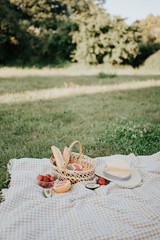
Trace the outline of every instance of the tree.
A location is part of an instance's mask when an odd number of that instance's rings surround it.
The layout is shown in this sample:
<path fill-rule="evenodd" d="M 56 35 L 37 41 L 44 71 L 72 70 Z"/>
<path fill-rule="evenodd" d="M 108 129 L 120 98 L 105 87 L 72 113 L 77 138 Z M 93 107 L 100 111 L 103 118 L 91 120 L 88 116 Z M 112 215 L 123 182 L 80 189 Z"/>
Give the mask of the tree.
<path fill-rule="evenodd" d="M 135 59 L 139 52 L 139 44 L 141 41 L 141 33 L 140 28 L 136 25 L 128 26 L 121 17 L 117 16 L 115 16 L 111 24 L 111 27 L 107 35 L 108 43 L 109 44 L 105 47 L 108 48 L 108 54 L 107 52 L 105 59 L 104 57 L 104 62 L 109 61 L 113 64 L 132 64 L 133 60 Z"/>
<path fill-rule="evenodd" d="M 160 49 L 160 16 L 158 16 L 156 17 L 151 14 L 149 15 L 148 15 L 146 19 L 139 21 L 138 20 L 132 25 L 137 25 L 141 32 L 141 40 L 139 43 L 139 50 L 138 54 L 134 60 L 133 61 L 133 66 L 138 66 L 144 63 L 144 62 L 149 56 L 153 54 Z"/>
<path fill-rule="evenodd" d="M 21 16 L 21 12 L 12 4 L 7 0 L 0 0 L 0 6 L 1 4 L 0 13 L 0 62 L 1 64 L 5 64 L 9 62 L 14 60 L 15 57 L 21 53 L 22 49 L 27 51 L 28 47 L 27 43 L 23 41 L 24 38 L 28 38 L 29 37 L 25 30 L 21 28 L 21 27 L 18 20 Z"/>
<path fill-rule="evenodd" d="M 54 3 L 57 1 L 45 0 L 10 0 L 10 2 L 16 6 L 18 10 L 19 8 L 22 12 L 24 16 L 24 19 L 29 21 L 30 23 L 30 25 L 34 25 L 36 27 L 45 26 L 45 28 L 56 28 L 55 17 L 56 19 L 54 12 L 56 11 L 54 10 L 56 7 L 57 13 L 59 10 L 56 4 Z"/>
<path fill-rule="evenodd" d="M 75 12 L 82 12 L 87 8 L 87 4 L 85 0 L 76 1 L 74 0 L 26 0 L 9 0 L 15 6 L 17 11 L 21 11 L 23 17 L 19 21 L 22 29 L 25 29 L 26 33 L 30 35 L 29 43 L 31 47 L 30 52 L 30 62 L 36 63 L 40 62 L 47 63 L 61 62 L 66 60 L 70 60 L 70 54 L 75 46 L 72 42 L 70 32 L 74 28 L 74 24 L 72 24 L 72 20 L 71 15 Z"/>
<path fill-rule="evenodd" d="M 111 21 L 109 14 L 104 13 L 102 9 L 97 5 L 95 5 L 91 2 L 90 2 L 88 11 L 82 13 L 78 15 L 74 14 L 73 20 L 78 26 L 78 30 L 72 33 L 73 37 L 73 41 L 76 45 L 76 48 L 72 55 L 73 61 L 81 62 L 85 62 L 95 64 L 109 61 L 113 64 L 131 64 L 136 57 L 139 51 L 139 43 L 141 40 L 141 34 L 140 30 L 137 25 L 132 26 L 128 26 L 123 19 L 117 16 Z"/>
<path fill-rule="evenodd" d="M 85 62 L 91 64 L 96 64 L 110 61 L 113 64 L 130 64 L 135 67 L 142 63 L 148 56 L 160 48 L 160 16 L 154 17 L 152 14 L 142 21 L 137 21 L 129 27 L 122 18 L 117 16 L 111 20 L 110 15 L 104 11 L 102 7 L 104 2 L 103 0 L 15 0 L 0 0 L 1 7 L 0 10 L 0 64 L 16 63 L 23 64 L 29 63 L 30 65 L 41 64 L 53 64 L 70 60 L 78 62 Z"/>
<path fill-rule="evenodd" d="M 160 44 L 160 16 L 156 16 L 156 17 L 152 14 L 151 14 L 147 16 L 146 19 L 140 21 L 139 23 L 141 26 L 143 30 L 142 37 L 143 42 L 147 42 L 158 43 Z"/>
<path fill-rule="evenodd" d="M 76 49 L 72 54 L 72 61 L 83 62 L 94 64 L 101 62 L 102 62 L 103 58 L 105 54 L 105 50 L 103 46 L 105 37 L 104 37 L 109 30 L 110 28 L 110 18 L 109 14 L 104 13 L 101 8 L 97 5 L 95 5 L 92 1 L 88 1 L 88 9 L 85 11 L 78 14 L 75 13 L 72 17 L 72 21 L 77 24 L 78 28 L 77 31 L 72 32 L 72 40 L 75 45 L 76 43 Z"/>

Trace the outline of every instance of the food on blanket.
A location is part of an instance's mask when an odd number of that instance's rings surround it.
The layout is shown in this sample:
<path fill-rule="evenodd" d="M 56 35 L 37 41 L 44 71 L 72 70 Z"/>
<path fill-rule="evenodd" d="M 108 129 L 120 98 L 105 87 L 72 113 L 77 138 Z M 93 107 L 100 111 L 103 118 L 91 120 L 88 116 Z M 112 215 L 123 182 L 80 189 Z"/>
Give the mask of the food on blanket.
<path fill-rule="evenodd" d="M 52 196 L 52 191 L 49 189 L 45 189 L 44 188 L 43 193 L 46 198 L 51 198 Z"/>
<path fill-rule="evenodd" d="M 79 164 L 73 163 L 66 166 L 67 171 L 68 170 L 81 171 L 85 171 L 89 170 L 89 169 L 85 167 L 84 168 Z"/>
<path fill-rule="evenodd" d="M 39 182 L 38 184 L 42 187 L 46 188 L 47 186 L 48 188 L 48 183 L 44 182 Z"/>
<path fill-rule="evenodd" d="M 112 176 L 120 178 L 126 178 L 130 177 L 131 174 L 131 170 L 129 164 L 123 160 L 119 159 L 111 159 L 107 161 L 106 166 L 104 170 L 104 172 Z"/>
<path fill-rule="evenodd" d="M 54 183 L 53 182 L 49 182 L 48 185 L 49 189 L 50 188 L 54 186 Z"/>
<path fill-rule="evenodd" d="M 76 168 L 75 172 L 76 171 L 84 171 L 80 168 Z"/>
<path fill-rule="evenodd" d="M 38 181 L 42 181 L 43 180 L 43 176 L 41 175 L 40 174 L 37 178 Z"/>
<path fill-rule="evenodd" d="M 48 179 L 46 180 L 50 180 L 51 175 L 50 174 L 47 174 L 44 176 Z"/>
<path fill-rule="evenodd" d="M 53 187 L 54 183 L 54 179 L 55 181 L 54 177 L 49 174 L 45 174 L 47 175 L 40 175 L 37 177 L 38 183 L 38 185 L 42 186 L 40 187 L 48 188 Z"/>
<path fill-rule="evenodd" d="M 51 176 L 49 180 L 52 182 L 55 180 L 53 176 Z"/>
<path fill-rule="evenodd" d="M 97 184 L 102 185 L 106 185 L 107 184 L 107 180 L 103 178 L 98 178 L 97 180 Z"/>
<path fill-rule="evenodd" d="M 82 168 L 82 171 L 86 171 L 90 169 L 88 168 Z"/>
<path fill-rule="evenodd" d="M 85 185 L 85 187 L 91 190 L 95 190 L 96 188 L 100 187 L 100 184 L 95 184 L 89 183 Z"/>
<path fill-rule="evenodd" d="M 63 153 L 63 157 L 65 165 L 67 165 L 69 161 L 70 155 L 70 151 L 68 147 L 65 147 Z"/>
<path fill-rule="evenodd" d="M 80 164 L 72 163 L 73 164 L 68 164 L 66 167 L 66 169 L 70 170 L 79 171 L 84 171 L 89 170 L 89 169 L 85 167 L 83 168 Z"/>
<path fill-rule="evenodd" d="M 44 182 L 40 181 L 42 182 L 38 182 L 39 185 L 44 188 L 48 188 L 53 187 L 54 183 L 55 182 Z"/>
<path fill-rule="evenodd" d="M 71 168 L 71 167 L 67 165 L 66 168 L 68 170 L 73 170 L 73 168 Z"/>
<path fill-rule="evenodd" d="M 69 180 L 65 180 L 63 181 L 62 181 L 57 184 L 53 187 L 53 190 L 58 193 L 63 193 L 68 191 L 71 187 L 71 182 Z"/>
<path fill-rule="evenodd" d="M 73 164 L 69 164 L 67 165 L 73 169 L 71 170 L 78 171 L 82 171 L 82 166 L 80 164 L 72 163 Z"/>
<path fill-rule="evenodd" d="M 54 156 L 56 162 L 56 166 L 59 168 L 63 168 L 64 166 L 64 160 L 62 155 L 60 151 L 57 147 L 53 146 L 52 145 L 51 149 Z"/>
<path fill-rule="evenodd" d="M 45 175 L 43 178 L 44 183 L 45 182 L 49 181 L 48 180 L 48 179 Z"/>

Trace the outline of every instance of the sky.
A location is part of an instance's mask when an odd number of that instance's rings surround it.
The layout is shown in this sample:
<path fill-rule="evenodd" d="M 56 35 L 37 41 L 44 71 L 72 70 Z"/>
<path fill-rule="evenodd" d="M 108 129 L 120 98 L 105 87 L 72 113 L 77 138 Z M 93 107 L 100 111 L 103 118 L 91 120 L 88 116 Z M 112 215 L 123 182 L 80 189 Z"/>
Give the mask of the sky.
<path fill-rule="evenodd" d="M 136 19 L 144 19 L 151 13 L 155 16 L 160 15 L 160 0 L 106 0 L 104 7 L 110 15 L 119 15 L 124 18 L 128 18 L 125 23 L 129 24 L 133 23 Z"/>

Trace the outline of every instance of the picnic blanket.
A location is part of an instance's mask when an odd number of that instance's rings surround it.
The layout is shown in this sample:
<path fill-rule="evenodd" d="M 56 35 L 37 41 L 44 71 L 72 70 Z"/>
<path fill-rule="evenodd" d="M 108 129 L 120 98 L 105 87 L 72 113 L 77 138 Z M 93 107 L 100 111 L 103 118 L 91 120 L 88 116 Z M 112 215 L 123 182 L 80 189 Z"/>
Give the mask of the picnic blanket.
<path fill-rule="evenodd" d="M 45 198 L 42 194 L 42 188 L 37 184 L 36 179 L 38 174 L 52 173 L 49 159 L 31 159 L 27 158 L 19 159 L 12 159 L 8 165 L 8 169 L 11 174 L 11 180 L 9 189 L 3 189 L 2 193 L 5 200 L 0 206 L 0 240 L 44 240 L 42 239 L 61 240 L 80 240 L 125 239 L 144 239 L 155 240 L 160 239 L 160 152 L 150 156 L 140 156 L 136 157 L 133 153 L 127 156 L 121 155 L 114 155 L 114 156 L 127 161 L 133 167 L 139 171 L 142 177 L 142 182 L 136 188 L 126 189 L 119 186 L 112 182 L 93 191 L 85 187 L 86 182 L 82 182 L 72 185 L 71 190 L 65 193 L 58 194 L 54 192 L 51 199 Z M 105 161 L 113 156 L 109 157 L 100 157 L 95 159 L 98 166 Z M 95 183 L 96 177 L 93 181 Z"/>

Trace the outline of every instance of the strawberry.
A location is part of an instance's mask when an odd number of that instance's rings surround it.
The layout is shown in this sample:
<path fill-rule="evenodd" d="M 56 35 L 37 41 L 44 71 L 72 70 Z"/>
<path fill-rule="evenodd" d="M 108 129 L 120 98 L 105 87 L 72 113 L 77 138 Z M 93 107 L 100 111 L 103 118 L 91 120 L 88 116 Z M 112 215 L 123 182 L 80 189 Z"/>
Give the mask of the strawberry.
<path fill-rule="evenodd" d="M 49 188 L 53 186 L 54 184 L 54 182 L 50 182 L 49 184 L 48 182 L 48 186 Z"/>
<path fill-rule="evenodd" d="M 49 181 L 51 176 L 50 174 L 46 174 L 45 176 Z"/>
<path fill-rule="evenodd" d="M 52 182 L 54 182 L 54 177 L 52 175 L 50 178 L 51 183 Z"/>
<path fill-rule="evenodd" d="M 45 182 L 49 181 L 48 180 L 48 179 L 45 175 L 43 178 L 44 183 Z"/>
<path fill-rule="evenodd" d="M 41 175 L 40 174 L 37 178 L 38 181 L 42 181 L 43 180 L 43 176 Z"/>
<path fill-rule="evenodd" d="M 42 182 L 41 185 L 43 187 L 47 187 L 48 185 L 48 183 L 46 182 Z"/>
<path fill-rule="evenodd" d="M 102 178 L 98 178 L 97 180 L 97 184 L 104 185 L 108 184 L 107 183 L 106 179 Z"/>

